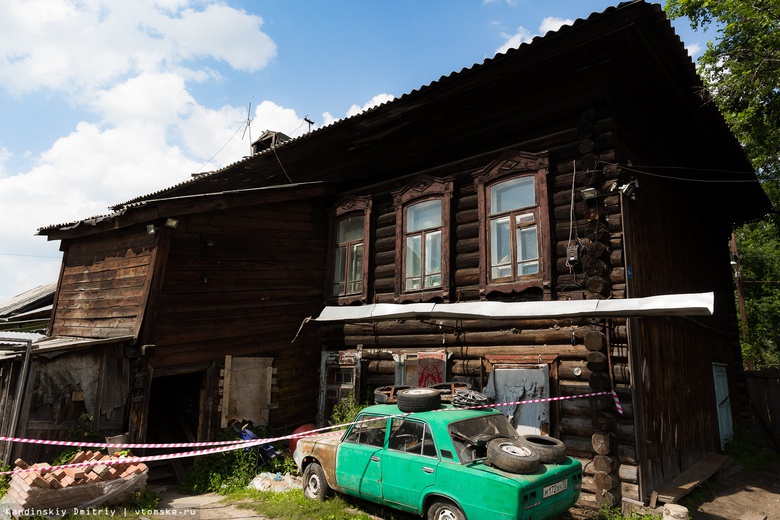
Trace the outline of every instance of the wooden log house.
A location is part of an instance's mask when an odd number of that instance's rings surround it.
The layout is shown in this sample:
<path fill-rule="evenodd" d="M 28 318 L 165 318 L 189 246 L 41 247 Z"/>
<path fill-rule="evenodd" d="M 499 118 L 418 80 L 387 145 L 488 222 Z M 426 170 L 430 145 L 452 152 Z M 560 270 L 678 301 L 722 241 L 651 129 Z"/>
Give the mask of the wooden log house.
<path fill-rule="evenodd" d="M 60 437 L 79 411 L 94 413 L 102 434 L 129 430 L 135 439 L 213 439 L 229 419 L 243 416 L 280 433 L 327 417 L 330 407 L 348 391 L 367 401 L 377 386 L 462 381 L 495 397 L 568 396 L 615 389 L 624 408 L 619 416 L 609 395 L 506 410 L 518 426 L 560 437 L 586 467 L 582 506 L 617 505 L 622 497 L 641 501 L 710 451 L 719 451 L 742 410 L 741 371 L 728 242 L 733 225 L 764 215 L 769 203 L 740 147 L 714 106 L 701 100 L 702 84 L 680 40 L 657 5 L 636 1 L 619 5 L 431 83 L 394 100 L 182 184 L 117 205 L 109 215 L 41 229 L 40 234 L 62 243 L 63 259 L 49 340 L 36 347 L 16 435 Z M 301 324 L 327 307 L 472 302 L 540 302 L 633 298 L 713 291 L 714 315 L 705 317 L 548 317 L 504 320 L 414 318 Z"/>

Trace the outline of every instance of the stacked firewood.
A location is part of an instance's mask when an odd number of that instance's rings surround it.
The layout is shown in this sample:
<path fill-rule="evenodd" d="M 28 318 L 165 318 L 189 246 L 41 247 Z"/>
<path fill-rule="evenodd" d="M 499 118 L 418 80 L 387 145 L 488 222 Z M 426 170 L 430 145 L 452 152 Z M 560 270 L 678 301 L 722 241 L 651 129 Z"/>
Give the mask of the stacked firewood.
<path fill-rule="evenodd" d="M 122 458 L 91 451 L 79 451 L 67 464 L 73 464 L 85 462 L 105 462 L 82 467 L 51 469 L 48 463 L 39 463 L 30 465 L 20 458 L 14 462 L 18 469 L 32 469 L 32 471 L 16 473 L 12 477 L 8 492 L 8 499 L 16 506 L 23 509 L 30 509 L 51 507 L 68 508 L 87 505 L 94 506 L 120 503 L 128 499 L 136 492 L 144 489 L 148 472 L 147 466 L 142 463 L 108 463 Z"/>

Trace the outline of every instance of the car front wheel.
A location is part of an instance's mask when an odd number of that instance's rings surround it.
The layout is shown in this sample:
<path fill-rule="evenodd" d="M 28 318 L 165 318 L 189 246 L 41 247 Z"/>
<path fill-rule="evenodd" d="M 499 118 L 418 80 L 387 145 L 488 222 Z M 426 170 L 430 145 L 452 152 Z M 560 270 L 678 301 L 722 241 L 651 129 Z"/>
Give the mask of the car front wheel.
<path fill-rule="evenodd" d="M 330 487 L 326 481 L 324 471 L 318 463 L 315 462 L 310 464 L 304 469 L 303 476 L 304 494 L 306 498 L 314 500 L 324 500 L 330 491 Z"/>
<path fill-rule="evenodd" d="M 447 501 L 436 501 L 428 508 L 427 520 L 467 520 L 462 510 L 454 503 Z"/>

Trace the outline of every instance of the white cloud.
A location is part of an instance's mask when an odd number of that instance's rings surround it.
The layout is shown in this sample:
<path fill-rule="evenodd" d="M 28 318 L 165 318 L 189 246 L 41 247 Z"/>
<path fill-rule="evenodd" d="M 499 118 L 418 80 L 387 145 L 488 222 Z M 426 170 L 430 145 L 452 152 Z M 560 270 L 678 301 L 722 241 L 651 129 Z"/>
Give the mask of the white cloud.
<path fill-rule="evenodd" d="M 567 25 L 572 25 L 574 20 L 568 19 L 564 19 L 553 17 L 545 17 L 542 21 L 539 28 L 541 34 L 543 35 L 551 31 L 555 31 L 559 30 L 562 26 Z"/>
<path fill-rule="evenodd" d="M 361 107 L 358 105 L 352 105 L 348 110 L 346 115 L 349 117 L 353 116 L 387 102 L 391 101 L 396 98 L 390 94 L 382 93 L 376 95 L 370 100 Z"/>
<path fill-rule="evenodd" d="M 496 50 L 496 54 L 504 53 L 510 49 L 519 47 L 522 43 L 530 43 L 533 38 L 551 31 L 556 31 L 564 25 L 571 25 L 574 20 L 551 17 L 545 17 L 540 24 L 538 31 L 535 33 L 522 26 L 518 27 L 514 34 L 506 34 L 501 35 L 507 40 Z"/>
<path fill-rule="evenodd" d="M 131 3 L 106 0 L 86 0 L 76 3 L 59 0 L 7 0 L 0 12 L 0 86 L 18 96 L 40 89 L 63 91 L 77 97 L 83 96 L 118 79 L 142 73 L 183 68 L 191 59 L 206 58 L 224 62 L 236 70 L 255 71 L 267 65 L 276 55 L 276 45 L 260 28 L 263 22 L 262 18 L 217 2 L 206 2 L 205 8 L 196 11 L 188 4 L 203 5 L 196 1 L 135 0 Z"/>
<path fill-rule="evenodd" d="M 5 163 L 11 158 L 12 154 L 8 149 L 4 147 L 0 147 L 0 180 L 7 175 Z"/>
<path fill-rule="evenodd" d="M 686 48 L 688 53 L 691 58 L 694 58 L 701 53 L 701 45 L 696 43 L 686 45 Z"/>

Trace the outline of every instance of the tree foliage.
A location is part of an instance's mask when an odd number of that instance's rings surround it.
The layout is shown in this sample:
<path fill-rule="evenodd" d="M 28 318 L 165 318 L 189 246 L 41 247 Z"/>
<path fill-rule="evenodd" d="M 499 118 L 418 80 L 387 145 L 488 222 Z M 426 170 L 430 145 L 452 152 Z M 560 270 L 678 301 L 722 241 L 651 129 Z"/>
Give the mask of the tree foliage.
<path fill-rule="evenodd" d="M 741 267 L 741 277 L 748 323 L 740 323 L 747 336 L 742 345 L 744 357 L 753 359 L 758 367 L 780 365 L 780 214 L 777 210 L 780 206 L 780 2 L 776 0 L 667 0 L 666 11 L 671 18 L 687 17 L 694 29 L 716 29 L 717 36 L 698 60 L 698 69 L 707 86 L 705 98 L 715 103 L 742 144 L 775 210 L 761 221 L 744 225 L 736 231 Z"/>

